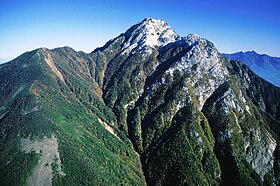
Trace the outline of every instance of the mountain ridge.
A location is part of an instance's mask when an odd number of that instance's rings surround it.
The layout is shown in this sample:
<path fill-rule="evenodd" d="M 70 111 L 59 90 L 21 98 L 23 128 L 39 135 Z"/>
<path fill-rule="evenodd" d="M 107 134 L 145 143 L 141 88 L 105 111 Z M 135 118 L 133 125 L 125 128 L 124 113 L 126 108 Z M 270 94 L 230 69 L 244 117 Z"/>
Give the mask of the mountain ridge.
<path fill-rule="evenodd" d="M 1 177 L 6 178 L 0 183 L 4 185 L 39 184 L 45 181 L 54 185 L 96 185 L 100 184 L 121 185 L 233 185 L 262 184 L 275 185 L 279 184 L 280 172 L 279 140 L 280 132 L 280 89 L 260 78 L 245 65 L 235 60 L 231 60 L 221 55 L 211 42 L 194 34 L 183 37 L 178 36 L 164 21 L 147 18 L 90 53 L 78 52 L 68 47 L 61 47 L 50 50 L 42 48 L 28 52 L 11 61 L 0 66 L 1 87 L 0 92 L 0 124 L 1 128 L 0 149 L 4 150 L 0 157 Z M 43 144 L 55 142 L 57 147 L 53 150 L 47 149 Z M 32 152 L 27 149 L 39 144 L 43 146 Z M 44 159 L 48 153 L 58 159 Z M 32 179 L 38 174 L 42 176 L 37 180 Z M 14 171 L 15 166 L 25 171 Z"/>
<path fill-rule="evenodd" d="M 280 81 L 278 77 L 280 77 L 280 58 L 278 57 L 272 57 L 266 54 L 259 54 L 254 51 L 250 51 L 244 52 L 240 51 L 242 52 L 238 52 L 231 54 L 222 54 L 231 59 L 235 59 L 241 61 L 250 67 L 257 74 L 273 84 L 279 87 L 280 87 Z"/>

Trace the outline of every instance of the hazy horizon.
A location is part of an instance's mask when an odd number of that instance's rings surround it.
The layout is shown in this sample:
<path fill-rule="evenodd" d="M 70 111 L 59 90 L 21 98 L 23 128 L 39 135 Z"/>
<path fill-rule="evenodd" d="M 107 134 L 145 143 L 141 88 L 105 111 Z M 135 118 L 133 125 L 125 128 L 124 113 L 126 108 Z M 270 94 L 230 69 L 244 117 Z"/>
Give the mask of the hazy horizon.
<path fill-rule="evenodd" d="M 156 0 L 152 2 L 146 1 L 127 1 L 117 2 L 113 1 L 99 2 L 85 1 L 79 2 L 62 0 L 58 2 L 54 1 L 43 2 L 41 1 L 28 1 L 0 1 L 0 38 L 1 42 L 0 49 L 0 60 L 7 59 L 12 59 L 27 51 L 42 47 L 46 47 L 50 49 L 58 47 L 68 46 L 78 51 L 83 51 L 88 53 L 103 45 L 109 40 L 124 32 L 131 26 L 141 21 L 147 17 L 164 20 L 181 36 L 186 36 L 190 33 L 195 33 L 213 42 L 217 48 L 222 53 L 230 53 L 242 51 L 255 51 L 261 54 L 267 54 L 274 57 L 280 57 L 280 13 L 278 10 L 280 7 L 280 2 L 274 1 L 254 1 L 252 0 L 244 2 L 239 0 L 234 2 L 220 1 L 211 2 L 195 1 L 162 1 Z"/>

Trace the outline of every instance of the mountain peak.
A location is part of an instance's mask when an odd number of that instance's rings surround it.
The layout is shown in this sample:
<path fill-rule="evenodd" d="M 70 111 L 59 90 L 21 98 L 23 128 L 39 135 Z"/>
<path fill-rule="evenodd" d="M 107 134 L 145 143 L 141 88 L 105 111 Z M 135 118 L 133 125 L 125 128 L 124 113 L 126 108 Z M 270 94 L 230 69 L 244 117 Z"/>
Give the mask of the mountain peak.
<path fill-rule="evenodd" d="M 190 34 L 185 37 L 178 36 L 164 21 L 147 18 L 116 38 L 109 41 L 102 47 L 89 54 L 64 47 L 53 49 L 40 48 L 23 54 L 9 63 L 0 66 L 0 150 L 0 185 L 41 185 L 45 184 L 68 185 L 72 183 L 79 183 L 85 185 L 247 185 L 280 185 L 280 176 L 278 163 L 280 159 L 279 143 L 280 135 L 280 89 L 260 78 L 245 65 L 235 60 L 230 60 L 222 56 L 211 42 L 195 34 Z M 268 67 L 266 56 L 259 56 L 265 59 L 260 65 Z M 249 55 L 249 59 L 257 60 Z M 280 75 L 273 75 L 274 79 Z M 100 179 L 95 179 L 98 174 Z"/>
<path fill-rule="evenodd" d="M 190 33 L 187 37 L 188 40 L 194 43 L 200 40 L 206 40 L 204 39 L 198 35 L 196 34 L 191 33 L 191 35 Z"/>
<path fill-rule="evenodd" d="M 242 52 L 244 54 L 251 54 L 256 55 L 257 53 L 253 50 L 250 51 Z"/>
<path fill-rule="evenodd" d="M 152 48 L 156 46 L 159 47 L 159 46 L 163 46 L 171 42 L 173 42 L 179 39 L 180 38 L 172 29 L 167 23 L 162 20 L 158 20 L 150 18 L 146 18 L 141 22 L 131 27 L 125 34 L 128 38 L 124 45 L 123 49 L 129 49 L 127 50 L 131 51 L 136 48 L 140 49 L 141 50 L 145 50 L 152 47 Z"/>
<path fill-rule="evenodd" d="M 141 24 L 157 24 L 166 25 L 168 24 L 164 21 L 160 19 L 149 18 L 145 18 L 142 22 L 141 20 Z"/>

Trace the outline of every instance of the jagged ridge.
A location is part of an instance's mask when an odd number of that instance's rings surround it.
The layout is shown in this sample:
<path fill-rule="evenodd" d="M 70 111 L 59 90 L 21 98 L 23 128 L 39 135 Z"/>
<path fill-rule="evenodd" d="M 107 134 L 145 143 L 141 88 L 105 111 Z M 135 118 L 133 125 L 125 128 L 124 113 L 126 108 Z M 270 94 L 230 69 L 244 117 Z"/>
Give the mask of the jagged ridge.
<path fill-rule="evenodd" d="M 145 19 L 105 45 L 89 54 L 75 51 L 68 47 L 50 50 L 41 49 L 27 53 L 9 63 L 0 66 L 0 75 L 4 80 L 1 85 L 1 114 L 0 121 L 4 136 L 1 142 L 1 149 L 5 149 L 9 140 L 16 144 L 15 135 L 22 137 L 32 136 L 36 139 L 46 135 L 55 134 L 59 142 L 58 146 L 66 176 L 55 175 L 54 184 L 76 183 L 91 184 L 117 184 L 180 185 L 225 185 L 260 184 L 264 183 L 275 184 L 279 183 L 279 155 L 278 140 L 279 134 L 280 90 L 257 76 L 247 66 L 221 56 L 212 43 L 194 34 L 183 37 L 178 36 L 163 20 Z M 19 130 L 10 120 L 20 115 L 26 128 Z M 11 150 L 6 150 L 1 159 L 1 165 L 5 164 L 9 153 L 13 154 Z M 81 156 L 88 160 L 79 164 L 78 169 L 74 163 Z M 84 149 L 78 153 L 67 156 L 71 149 L 80 148 Z M 8 73 L 15 69 L 21 75 L 9 77 Z M 88 178 L 72 174 L 80 169 Z M 140 160 L 136 157 L 139 152 L 146 180 L 140 169 Z M 26 99 L 26 95 L 30 96 L 29 106 L 20 100 Z M 3 170 L 11 169 L 11 165 L 2 166 Z M 8 137 L 10 128 L 13 128 L 13 135 Z M 32 117 L 22 113 L 22 109 L 27 113 L 32 113 Z M 45 124 L 36 125 L 37 121 L 45 121 Z M 27 175 L 22 175 L 22 182 L 27 179 Z M 10 87 L 7 82 L 17 82 Z M 71 141 L 72 147 L 67 145 L 66 141 Z M 132 164 L 132 176 L 128 171 Z M 97 175 L 102 175 L 102 179 L 95 179 Z M 32 172 L 32 168 L 28 167 L 26 172 Z M 106 177 L 106 173 L 111 175 L 114 171 L 113 176 Z M 130 140 L 134 147 L 135 151 L 131 148 Z M 21 152 L 20 147 L 13 150 Z M 87 171 L 89 165 L 92 172 Z M 93 168 L 88 164 L 97 165 Z M 34 156 L 31 160 L 37 162 Z M 92 159 L 93 155 L 99 158 Z M 35 122 L 30 125 L 30 120 Z M 33 74 L 32 78 L 27 76 Z M 34 119 L 35 115 L 39 120 Z"/>

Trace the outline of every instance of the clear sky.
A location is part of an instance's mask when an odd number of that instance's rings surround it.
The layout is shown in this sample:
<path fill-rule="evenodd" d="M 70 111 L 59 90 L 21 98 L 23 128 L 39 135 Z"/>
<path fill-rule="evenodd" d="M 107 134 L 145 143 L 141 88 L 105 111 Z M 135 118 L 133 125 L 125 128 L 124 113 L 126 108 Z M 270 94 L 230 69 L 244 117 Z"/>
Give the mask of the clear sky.
<path fill-rule="evenodd" d="M 67 0 L 0 0 L 0 61 L 4 59 L 16 57 L 26 51 L 29 51 L 41 47 L 53 48 L 64 46 L 69 46 L 75 49 L 90 52 L 110 39 L 115 37 L 124 32 L 132 25 L 141 21 L 147 17 L 165 20 L 180 36 L 185 36 L 191 33 L 197 34 L 213 42 L 220 52 L 230 53 L 240 51 L 254 50 L 259 53 L 265 53 L 274 56 L 280 56 L 280 0 L 171 0 L 110 0 L 101 0 L 95 1 L 91 0 L 77 0 L 75 1 Z"/>

